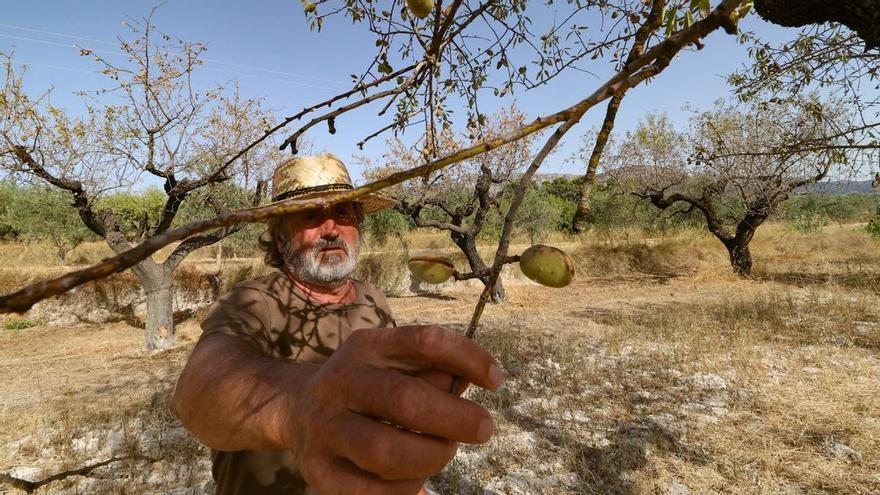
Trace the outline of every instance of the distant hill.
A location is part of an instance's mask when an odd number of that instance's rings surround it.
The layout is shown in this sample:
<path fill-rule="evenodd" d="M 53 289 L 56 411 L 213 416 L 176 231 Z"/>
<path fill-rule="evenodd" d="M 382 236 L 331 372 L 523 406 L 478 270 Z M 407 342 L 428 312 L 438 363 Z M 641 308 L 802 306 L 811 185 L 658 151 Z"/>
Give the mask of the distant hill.
<path fill-rule="evenodd" d="M 875 194 L 880 194 L 880 189 L 873 189 L 871 186 L 871 180 L 855 181 L 826 181 L 806 186 L 795 190 L 795 194 L 822 194 L 841 195 L 854 193 Z M 552 181 L 557 178 L 563 178 L 569 180 L 574 180 L 583 176 L 580 174 L 535 174 L 534 181 L 539 184 L 546 182 Z M 602 183 L 605 176 L 601 175 L 597 178 L 597 182 Z"/>
<path fill-rule="evenodd" d="M 811 193 L 841 195 L 855 193 L 880 194 L 880 190 L 871 188 L 871 180 L 865 180 L 863 181 L 832 181 L 822 182 L 803 187 L 795 191 L 796 194 Z"/>
<path fill-rule="evenodd" d="M 557 174 L 549 173 L 547 174 L 535 174 L 533 177 L 534 182 L 540 184 L 547 182 L 552 181 L 558 178 L 563 178 L 569 180 L 578 179 L 576 178 L 582 177 L 583 174 Z"/>

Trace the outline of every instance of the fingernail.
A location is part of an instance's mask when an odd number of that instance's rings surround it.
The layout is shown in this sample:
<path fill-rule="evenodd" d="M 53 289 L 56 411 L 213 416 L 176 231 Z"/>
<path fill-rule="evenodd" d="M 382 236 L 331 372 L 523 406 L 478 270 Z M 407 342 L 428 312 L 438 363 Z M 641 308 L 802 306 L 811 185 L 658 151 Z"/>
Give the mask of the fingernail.
<path fill-rule="evenodd" d="M 498 365 L 492 364 L 489 371 L 489 380 L 491 385 L 495 388 L 499 387 L 504 381 L 505 376 L 504 372 Z"/>
<path fill-rule="evenodd" d="M 481 422 L 478 429 L 477 435 L 477 439 L 480 443 L 488 441 L 491 437 L 494 431 L 494 426 L 493 421 L 489 418 L 484 418 Z"/>

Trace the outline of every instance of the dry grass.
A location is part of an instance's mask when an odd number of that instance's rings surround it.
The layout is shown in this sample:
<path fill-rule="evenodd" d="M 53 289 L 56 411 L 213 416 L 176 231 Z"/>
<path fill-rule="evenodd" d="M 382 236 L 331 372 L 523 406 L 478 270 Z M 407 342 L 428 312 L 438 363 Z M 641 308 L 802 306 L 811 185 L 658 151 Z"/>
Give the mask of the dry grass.
<path fill-rule="evenodd" d="M 544 289 L 526 281 L 508 284 L 508 304 L 488 307 L 477 339 L 505 365 L 509 378 L 504 388 L 494 394 L 471 389 L 467 394 L 490 409 L 497 422 L 496 436 L 486 446 L 465 446 L 434 486 L 443 493 L 510 493 L 658 495 L 686 488 L 693 494 L 880 493 L 880 289 L 880 245 L 853 228 L 834 226 L 820 234 L 802 235 L 774 224 L 761 229 L 752 247 L 755 263 L 754 279 L 744 280 L 731 276 L 722 246 L 707 234 L 686 232 L 655 240 L 630 232 L 623 240 L 598 233 L 557 241 L 575 256 L 579 273 L 575 285 L 559 290 Z M 209 476 L 206 453 L 182 431 L 166 409 L 170 388 L 198 332 L 192 320 L 181 325 L 180 346 L 155 356 L 141 351 L 141 332 L 123 323 L 69 327 L 38 326 L 0 331 L 0 366 L 7 379 L 0 383 L 0 472 L 16 466 L 45 466 L 46 474 L 104 455 L 112 431 L 119 452 L 171 459 L 163 462 L 122 461 L 98 473 L 104 485 L 89 485 L 82 478 L 50 486 L 58 492 L 162 492 L 203 483 Z M 390 299 L 399 323 L 432 322 L 462 330 L 480 289 L 473 285 L 444 288 L 440 297 L 415 296 Z M 401 253 L 376 251 L 361 262 L 361 275 L 392 287 L 399 283 Z M 266 270 L 258 260 L 225 262 L 218 276 L 224 290 Z M 207 256 L 185 265 L 180 284 L 196 291 L 217 268 Z M 0 260 L 8 266 L 39 255 L 34 245 L 28 255 L 0 245 Z M 413 249 L 447 250 L 438 235 L 411 239 Z M 156 472 L 168 474 L 168 480 L 147 479 Z"/>
<path fill-rule="evenodd" d="M 565 332 L 521 332 L 492 324 L 484 329 L 479 339 L 507 366 L 509 382 L 500 393 L 472 392 L 472 396 L 495 412 L 499 434 L 486 448 L 464 447 L 465 453 L 438 481 L 444 493 L 460 493 L 462 486 L 495 490 L 499 493 L 607 493 L 640 494 L 663 493 L 678 482 L 696 493 L 876 493 L 880 488 L 880 402 L 877 386 L 880 381 L 880 362 L 875 355 L 880 343 L 880 300 L 871 296 L 853 298 L 835 290 L 821 306 L 809 298 L 770 296 L 787 288 L 774 284 L 731 284 L 724 287 L 727 297 L 704 305 L 638 304 L 637 311 L 595 312 L 592 324 L 578 323 L 578 313 L 569 314 Z M 714 297 L 693 289 L 692 296 Z M 557 299 L 557 306 L 571 306 Z"/>

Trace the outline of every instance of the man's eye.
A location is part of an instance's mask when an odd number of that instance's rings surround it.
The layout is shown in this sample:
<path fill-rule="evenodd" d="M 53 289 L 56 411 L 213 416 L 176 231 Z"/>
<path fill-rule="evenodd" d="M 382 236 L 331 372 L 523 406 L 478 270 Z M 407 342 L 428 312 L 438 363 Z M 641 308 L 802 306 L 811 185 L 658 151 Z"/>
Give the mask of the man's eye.
<path fill-rule="evenodd" d="M 356 218 L 356 212 L 353 206 L 345 206 L 344 207 L 340 207 L 336 209 L 335 213 L 338 218 L 350 221 Z"/>

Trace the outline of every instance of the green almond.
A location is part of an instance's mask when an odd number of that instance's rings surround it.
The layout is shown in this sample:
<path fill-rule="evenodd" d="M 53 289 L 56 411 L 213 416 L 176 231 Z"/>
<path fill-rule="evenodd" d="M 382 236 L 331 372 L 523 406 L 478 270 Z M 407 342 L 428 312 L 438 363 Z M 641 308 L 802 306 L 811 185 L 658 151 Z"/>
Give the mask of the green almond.
<path fill-rule="evenodd" d="M 566 253 L 554 247 L 543 245 L 534 245 L 521 254 L 519 264 L 521 272 L 533 281 L 546 286 L 557 288 L 564 287 L 570 284 L 575 274 L 573 259 Z"/>
<path fill-rule="evenodd" d="M 443 283 L 452 277 L 454 270 L 454 266 L 449 259 L 442 257 L 419 256 L 410 258 L 408 262 L 408 267 L 411 273 L 418 279 L 426 283 L 435 284 Z"/>
<path fill-rule="evenodd" d="M 421 18 L 425 18 L 430 14 L 434 7 L 434 0 L 406 0 L 406 3 L 409 9 L 416 17 Z"/>

